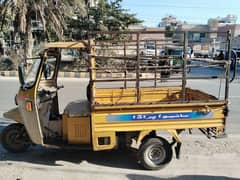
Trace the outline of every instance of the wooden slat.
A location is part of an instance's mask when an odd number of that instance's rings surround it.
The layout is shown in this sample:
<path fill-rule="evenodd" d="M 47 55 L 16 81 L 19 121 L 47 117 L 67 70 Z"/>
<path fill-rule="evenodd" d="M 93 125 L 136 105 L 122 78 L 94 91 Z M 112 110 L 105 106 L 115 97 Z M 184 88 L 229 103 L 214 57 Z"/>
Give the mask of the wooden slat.
<path fill-rule="evenodd" d="M 88 42 L 86 39 L 85 41 L 71 42 L 52 42 L 47 44 L 47 47 L 50 48 L 58 48 L 71 49 L 69 48 L 73 49 L 86 48 L 87 48 L 88 44 Z M 92 40 L 91 42 L 90 42 L 92 46 L 94 43 Z"/>

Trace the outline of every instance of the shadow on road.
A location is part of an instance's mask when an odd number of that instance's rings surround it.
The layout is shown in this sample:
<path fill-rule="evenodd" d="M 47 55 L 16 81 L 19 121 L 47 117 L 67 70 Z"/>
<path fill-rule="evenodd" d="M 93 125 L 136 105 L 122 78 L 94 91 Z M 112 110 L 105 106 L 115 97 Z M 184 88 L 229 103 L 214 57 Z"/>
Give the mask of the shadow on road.
<path fill-rule="evenodd" d="M 3 161 L 11 161 L 20 162 L 18 161 L 28 162 L 33 164 L 55 166 L 63 166 L 62 164 L 58 164 L 58 161 L 64 161 L 72 163 L 79 164 L 84 161 L 94 164 L 99 165 L 110 167 L 122 168 L 131 169 L 139 169 L 139 165 L 136 162 L 136 158 L 135 153 L 127 151 L 119 151 L 115 150 L 109 151 L 94 152 L 89 150 L 82 150 L 76 151 L 78 150 L 49 149 L 37 146 L 31 148 L 26 152 L 19 154 L 10 153 L 5 150 L 0 146 L 0 155 L 1 153 L 0 160 Z"/>
<path fill-rule="evenodd" d="M 143 175 L 129 174 L 126 176 L 130 179 L 128 180 L 135 180 L 139 179 L 146 180 L 240 180 L 236 178 L 231 178 L 223 176 L 215 176 L 199 175 L 186 175 L 180 176 L 169 178 L 163 178 L 151 176 Z"/>
<path fill-rule="evenodd" d="M 0 161 L 27 162 L 34 164 L 42 165 L 57 166 L 62 166 L 62 164 L 58 164 L 58 161 L 66 161 L 72 163 L 79 164 L 84 161 L 94 164 L 110 167 L 122 168 L 131 169 L 139 169 L 139 165 L 136 162 L 136 153 L 129 151 L 122 151 L 116 150 L 108 151 L 94 152 L 90 150 L 76 150 L 56 149 L 52 149 L 46 148 L 39 146 L 32 146 L 27 152 L 21 153 L 16 154 L 7 152 L 0 144 Z M 1 138 L 1 133 L 4 128 L 12 122 L 7 121 L 3 121 L 0 117 L 1 120 L 0 125 L 0 140 Z M 0 142 L 1 144 L 1 139 Z"/>

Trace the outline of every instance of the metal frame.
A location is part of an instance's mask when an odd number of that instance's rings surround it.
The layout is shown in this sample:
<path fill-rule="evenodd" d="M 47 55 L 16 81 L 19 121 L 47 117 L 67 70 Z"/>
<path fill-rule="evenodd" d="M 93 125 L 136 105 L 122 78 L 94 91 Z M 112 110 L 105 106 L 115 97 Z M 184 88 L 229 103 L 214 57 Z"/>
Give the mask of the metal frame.
<path fill-rule="evenodd" d="M 178 39 L 163 38 L 151 39 L 155 45 L 155 50 L 154 55 L 148 56 L 141 54 L 143 44 L 146 40 L 141 40 L 141 35 L 154 34 L 164 34 L 166 31 L 125 31 L 123 32 L 95 32 L 89 33 L 89 38 L 93 38 L 97 35 L 108 35 L 110 38 L 105 40 L 101 40 L 95 39 L 95 43 L 94 47 L 90 45 L 89 49 L 95 48 L 97 53 L 99 49 L 103 50 L 116 51 L 122 51 L 122 53 L 115 55 L 109 56 L 92 53 L 89 58 L 92 59 L 90 62 L 92 62 L 90 70 L 90 83 L 95 86 L 92 89 L 92 107 L 97 106 L 94 101 L 94 94 L 93 92 L 96 87 L 96 83 L 109 82 L 123 82 L 124 84 L 123 88 L 126 89 L 128 82 L 135 81 L 136 95 L 136 104 L 140 104 L 140 91 L 141 85 L 139 84 L 143 81 L 153 80 L 154 82 L 153 87 L 157 87 L 157 81 L 169 81 L 180 80 L 182 89 L 182 103 L 186 103 L 186 90 L 187 80 L 192 79 L 211 79 L 220 78 L 225 79 L 225 101 L 228 102 L 229 86 L 229 64 L 231 60 L 231 52 L 229 55 L 228 60 L 217 60 L 201 58 L 193 58 L 189 59 L 187 49 L 189 44 L 194 44 L 194 42 L 188 40 L 188 31 L 176 31 L 176 33 L 184 35 L 183 41 Z M 210 67 L 214 67 L 217 66 L 225 66 L 225 71 L 224 75 L 220 76 L 215 76 L 187 77 L 187 68 Z M 158 55 L 158 47 L 170 46 L 171 45 L 178 46 L 183 48 L 183 66 L 172 66 L 168 64 L 174 58 L 179 57 L 172 55 Z M 93 66 L 93 60 L 97 61 L 106 61 L 110 59 L 113 61 L 120 61 L 125 64 L 120 69 L 119 68 L 120 72 L 115 70 L 117 69 L 113 67 L 106 67 L 102 68 L 94 64 Z M 157 73 L 165 72 L 169 72 L 171 71 L 182 72 L 182 77 L 159 77 Z M 222 32 L 218 31 L 203 31 L 206 33 L 223 33 L 227 34 L 227 38 L 226 42 L 228 45 L 228 51 L 230 52 L 231 48 L 231 31 L 225 31 Z M 152 69 L 153 78 L 141 78 L 142 69 L 147 68 Z M 105 73 L 111 72 L 110 76 L 117 73 L 123 73 L 123 77 L 98 78 L 98 74 Z M 117 40 L 113 36 L 119 36 L 120 35 L 127 35 L 131 38 L 124 40 L 121 39 Z M 206 64 L 188 64 L 187 61 L 198 61 L 202 63 L 208 63 Z M 152 64 L 143 66 L 142 65 L 143 61 L 147 59 Z M 127 62 L 135 63 L 135 67 L 131 68 L 127 67 Z M 161 67 L 157 64 L 161 61 L 168 63 L 166 64 Z M 135 74 L 135 78 L 129 78 L 128 73 Z M 132 55 L 129 55 L 128 51 L 132 51 Z M 100 46 L 106 43 L 106 47 Z M 190 31 L 193 32 L 203 32 L 201 31 Z"/>

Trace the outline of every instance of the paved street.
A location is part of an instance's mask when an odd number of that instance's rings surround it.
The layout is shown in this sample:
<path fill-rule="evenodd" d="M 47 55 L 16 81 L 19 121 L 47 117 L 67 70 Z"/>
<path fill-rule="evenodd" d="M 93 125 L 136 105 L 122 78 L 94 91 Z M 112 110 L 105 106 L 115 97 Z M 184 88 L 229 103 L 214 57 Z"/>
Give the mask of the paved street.
<path fill-rule="evenodd" d="M 227 124 L 227 133 L 230 135 L 224 139 L 208 139 L 199 133 L 192 135 L 185 133 L 182 136 L 183 145 L 182 148 L 182 155 L 180 160 L 173 159 L 171 163 L 164 169 L 157 171 L 148 171 L 142 170 L 135 162 L 135 154 L 116 151 L 96 152 L 55 150 L 42 148 L 38 146 L 31 148 L 28 152 L 21 154 L 10 154 L 0 147 L 0 179 L 42 179 L 76 179 L 76 177 L 86 180 L 89 179 L 125 179 L 134 180 L 138 179 L 149 180 L 169 179 L 176 180 L 205 179 L 209 180 L 214 179 L 240 179 L 240 174 L 239 170 L 240 164 L 240 138 L 239 131 L 240 129 L 238 105 L 240 100 L 240 80 L 236 80 L 230 87 L 230 112 Z M 59 79 L 59 84 L 63 84 L 65 88 L 59 91 L 60 110 L 62 111 L 67 103 L 73 100 L 86 98 L 85 94 L 85 90 L 88 80 L 86 79 L 63 79 Z M 15 106 L 14 103 L 14 97 L 19 86 L 17 78 L 6 78 L 0 77 L 0 82 L 1 90 L 0 97 L 1 101 L 0 106 L 0 114 Z M 216 88 L 220 82 L 219 80 L 205 81 L 195 80 L 197 81 L 189 81 L 187 84 L 193 88 L 201 89 L 217 96 L 219 94 Z M 3 119 L 1 119 L 0 127 L 1 129 L 8 123 Z"/>

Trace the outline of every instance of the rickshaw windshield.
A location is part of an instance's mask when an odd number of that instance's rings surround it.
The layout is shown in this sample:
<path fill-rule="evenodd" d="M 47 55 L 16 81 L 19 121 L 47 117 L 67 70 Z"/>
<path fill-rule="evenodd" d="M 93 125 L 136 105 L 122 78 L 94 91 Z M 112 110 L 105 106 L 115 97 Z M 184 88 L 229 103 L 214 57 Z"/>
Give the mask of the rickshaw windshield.
<path fill-rule="evenodd" d="M 41 60 L 40 56 L 39 58 L 34 59 L 34 62 L 27 73 L 24 78 L 24 87 L 27 88 L 28 88 L 34 85 L 36 81 L 38 71 L 40 66 Z"/>

